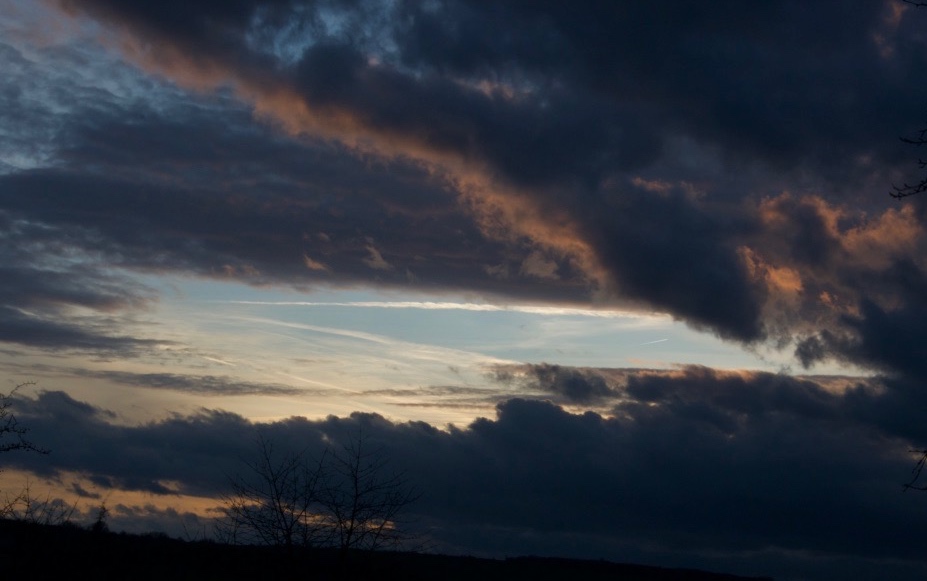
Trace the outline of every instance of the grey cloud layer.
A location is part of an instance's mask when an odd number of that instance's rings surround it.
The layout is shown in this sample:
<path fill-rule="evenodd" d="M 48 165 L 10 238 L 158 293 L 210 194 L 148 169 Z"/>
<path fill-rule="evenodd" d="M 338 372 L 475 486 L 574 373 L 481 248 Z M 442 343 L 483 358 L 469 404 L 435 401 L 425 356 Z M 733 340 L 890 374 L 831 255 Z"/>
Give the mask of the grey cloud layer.
<path fill-rule="evenodd" d="M 767 374 L 740 374 L 691 367 L 680 371 L 621 371 L 624 386 L 615 385 L 613 415 L 571 414 L 551 402 L 517 399 L 500 403 L 496 419 L 479 419 L 468 426 L 442 431 L 421 422 L 393 423 L 370 413 L 314 421 L 298 418 L 258 426 L 230 413 L 209 412 L 133 427 L 113 425 L 105 412 L 51 391 L 16 403 L 22 421 L 31 426 L 36 440 L 54 450 L 49 457 L 19 455 L 10 459 L 14 464 L 50 476 L 61 470 L 82 472 L 99 485 L 170 494 L 175 492 L 213 495 L 225 489 L 225 475 L 241 469 L 235 458 L 248 457 L 257 429 L 283 446 L 320 454 L 324 437 L 337 444 L 360 429 L 426 493 L 414 508 L 424 532 L 443 549 L 492 553 L 545 551 L 578 556 L 636 559 L 790 578 L 834 578 L 852 571 L 861 579 L 923 573 L 919 527 L 927 509 L 921 498 L 900 493 L 911 466 L 902 441 L 883 426 L 865 419 L 857 388 L 839 395 L 811 381 Z M 593 370 L 571 370 L 588 377 Z"/>

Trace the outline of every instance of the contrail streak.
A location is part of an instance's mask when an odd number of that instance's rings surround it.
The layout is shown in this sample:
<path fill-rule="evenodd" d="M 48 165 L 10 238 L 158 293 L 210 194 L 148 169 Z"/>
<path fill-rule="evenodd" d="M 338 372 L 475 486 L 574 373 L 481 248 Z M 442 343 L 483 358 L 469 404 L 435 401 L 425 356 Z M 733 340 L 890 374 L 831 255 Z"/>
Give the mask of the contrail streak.
<path fill-rule="evenodd" d="M 237 300 L 235 301 L 219 301 L 227 303 L 246 305 L 277 306 L 332 307 L 439 310 L 457 310 L 491 312 L 513 312 L 543 315 L 553 315 L 582 316 L 602 318 L 662 318 L 662 316 L 654 313 L 642 313 L 629 311 L 611 310 L 601 310 L 565 307 L 517 305 L 497 305 L 473 303 L 440 302 L 424 301 L 379 301 L 333 302 L 279 301 L 257 301 Z"/>
<path fill-rule="evenodd" d="M 641 346 L 645 345 L 649 345 L 664 342 L 669 340 L 665 338 L 661 339 L 643 343 L 639 344 Z"/>

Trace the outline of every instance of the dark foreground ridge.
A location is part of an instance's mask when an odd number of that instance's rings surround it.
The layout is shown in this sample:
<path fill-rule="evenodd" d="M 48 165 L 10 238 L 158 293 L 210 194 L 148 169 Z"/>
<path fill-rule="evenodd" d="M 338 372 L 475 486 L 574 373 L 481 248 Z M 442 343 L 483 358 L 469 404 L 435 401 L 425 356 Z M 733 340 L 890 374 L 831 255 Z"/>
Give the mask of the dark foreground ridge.
<path fill-rule="evenodd" d="M 198 580 L 228 580 L 349 579 L 458 580 L 565 579 L 639 581 L 773 581 L 767 577 L 746 577 L 693 570 L 555 558 L 523 557 L 500 560 L 402 552 L 374 552 L 356 551 L 346 554 L 332 548 L 290 554 L 272 547 L 236 546 L 204 541 L 189 542 L 157 534 L 136 535 L 94 532 L 75 526 L 52 526 L 0 519 L 0 561 L 5 579 L 61 579 L 65 578 L 157 580 L 161 581 Z"/>

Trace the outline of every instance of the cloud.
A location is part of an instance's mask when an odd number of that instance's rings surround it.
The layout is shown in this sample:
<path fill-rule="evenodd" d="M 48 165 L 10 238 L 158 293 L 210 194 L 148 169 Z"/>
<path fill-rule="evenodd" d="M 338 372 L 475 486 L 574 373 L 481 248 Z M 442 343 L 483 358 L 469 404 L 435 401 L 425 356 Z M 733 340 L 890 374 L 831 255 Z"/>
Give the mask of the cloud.
<path fill-rule="evenodd" d="M 325 271 L 329 268 L 324 264 L 320 262 L 309 257 L 308 255 L 304 254 L 304 263 L 307 268 L 311 270 L 318 271 Z"/>
<path fill-rule="evenodd" d="M 166 341 L 135 336 L 126 328 L 132 324 L 126 313 L 147 311 L 157 299 L 154 290 L 121 273 L 113 271 L 97 256 L 92 247 L 99 242 L 85 229 L 68 229 L 35 222 L 17 213 L 0 209 L 0 277 L 3 281 L 0 297 L 0 341 L 51 350 L 75 350 L 107 356 L 133 357 L 171 343 Z M 77 239 L 85 241 L 87 245 L 73 244 Z"/>
<path fill-rule="evenodd" d="M 491 378 L 503 384 L 517 385 L 521 390 L 534 390 L 560 397 L 567 403 L 595 404 L 616 397 L 620 394 L 610 386 L 601 370 L 563 366 L 545 363 L 539 364 L 500 364 L 491 367 Z"/>
<path fill-rule="evenodd" d="M 753 280 L 737 249 L 737 239 L 752 227 L 750 214 L 716 214 L 690 198 L 678 187 L 668 194 L 660 195 L 638 192 L 632 200 L 615 202 L 609 206 L 590 206 L 588 234 L 603 264 L 612 273 L 615 292 L 654 306 L 659 305 L 697 327 L 712 328 L 723 337 L 749 342 L 765 338 L 766 330 L 761 316 L 766 290 Z"/>
<path fill-rule="evenodd" d="M 177 416 L 160 422 L 135 427 L 121 426 L 111 423 L 114 413 L 75 400 L 62 392 L 41 392 L 36 399 L 20 399 L 15 402 L 17 414 L 55 458 L 50 464 L 23 454 L 11 459 L 14 464 L 48 477 L 65 471 L 84 474 L 99 487 L 148 492 L 158 495 L 211 491 L 221 485 L 222 473 L 235 469 L 235 460 L 247 447 L 251 432 L 247 421 L 239 416 L 223 412 L 205 411 L 199 415 L 186 417 Z M 182 489 L 174 487 L 173 482 L 184 482 Z"/>
<path fill-rule="evenodd" d="M 52 391 L 15 402 L 18 415 L 37 441 L 53 451 L 49 456 L 14 455 L 8 465 L 51 476 L 60 471 L 82 473 L 100 488 L 146 491 L 164 497 L 182 495 L 215 496 L 227 487 L 226 475 L 242 468 L 237 459 L 247 457 L 257 430 L 280 445 L 319 455 L 327 442 L 337 445 L 359 430 L 425 493 L 412 510 L 426 523 L 429 538 L 444 550 L 518 554 L 556 546 L 558 555 L 656 561 L 746 573 L 835 576 L 855 567 L 880 567 L 879 572 L 923 568 L 918 539 L 905 533 L 924 518 L 922 504 L 899 492 L 910 468 L 906 442 L 860 416 L 854 389 L 837 392 L 811 381 L 768 374 L 714 371 L 697 367 L 674 371 L 628 371 L 612 414 L 570 413 L 550 402 L 513 399 L 498 404 L 495 417 L 441 430 L 421 422 L 394 423 L 378 415 L 360 413 L 311 421 L 300 417 L 256 425 L 234 414 L 206 411 L 135 426 L 117 425 L 107 412 Z"/>
<path fill-rule="evenodd" d="M 534 250 L 523 262 L 520 269 L 520 273 L 544 279 L 558 279 L 557 270 L 558 266 L 556 262 L 548 259 L 539 252 Z"/>
<path fill-rule="evenodd" d="M 642 7 L 588 5 L 573 11 L 554 6 L 508 6 L 492 10 L 474 3 L 448 2 L 425 6 L 330 2 L 309 6 L 258 2 L 188 7 L 171 1 L 145 8 L 102 0 L 56 3 L 78 19 L 88 15 L 120 35 L 120 54 L 96 48 L 82 58 L 65 42 L 54 51 L 112 84 L 103 92 L 74 73 L 49 74 L 49 54 L 8 44 L 3 57 L 11 64 L 10 90 L 4 94 L 10 118 L 33 120 L 44 132 L 14 131 L 23 148 L 41 152 L 31 170 L 2 175 L 6 211 L 75 236 L 75 245 L 106 253 L 120 268 L 177 270 L 198 275 L 309 288 L 319 284 L 374 284 L 391 287 L 473 291 L 489 296 L 657 310 L 734 341 L 783 345 L 810 336 L 809 321 L 857 333 L 821 301 L 852 309 L 871 299 L 882 305 L 893 292 L 882 273 L 923 253 L 920 223 L 914 204 L 868 214 L 854 208 L 863 192 L 898 173 L 910 154 L 885 141 L 919 111 L 916 87 L 923 85 L 913 11 L 897 14 L 875 0 L 852 11 L 753 5 Z M 684 26 L 661 11 L 685 15 Z"/>
<path fill-rule="evenodd" d="M 119 315 L 128 311 L 145 311 L 157 298 L 153 290 L 121 274 L 110 271 L 85 248 L 69 246 L 65 240 L 67 236 L 62 230 L 16 217 L 0 210 L 0 278 L 4 281 L 0 293 L 0 341 L 48 349 L 74 349 L 129 355 L 167 344 L 161 341 L 127 336 Z"/>
<path fill-rule="evenodd" d="M 79 23 L 69 33 L 0 34 L 0 279 L 0 341 L 43 349 L 130 356 L 164 345 L 133 326 L 131 316 L 152 307 L 158 296 L 137 277 L 170 274 L 310 290 L 326 285 L 476 294 L 480 301 L 568 313 L 657 312 L 752 348 L 765 344 L 791 351 L 807 366 L 832 359 L 880 375 L 837 381 L 690 367 L 667 371 L 572 368 L 549 363 L 495 369 L 524 399 L 500 402 L 496 417 L 446 431 L 364 415 L 315 421 L 294 419 L 263 426 L 287 441 L 318 444 L 321 435 L 362 426 L 372 431 L 433 493 L 422 508 L 443 546 L 486 550 L 566 547 L 585 556 L 624 554 L 631 560 L 677 558 L 747 571 L 759 562 L 826 578 L 870 568 L 908 578 L 923 574 L 915 535 L 923 510 L 893 494 L 909 465 L 903 451 L 927 438 L 923 420 L 925 258 L 924 206 L 920 198 L 889 207 L 881 194 L 917 167 L 911 152 L 893 137 L 917 128 L 927 87 L 921 14 L 878 0 L 846 7 L 797 3 L 523 3 L 217 2 L 66 0 L 52 3 Z M 98 483 L 162 495 L 217 492 L 254 425 L 238 416 L 211 411 L 138 426 L 118 426 L 101 410 L 51 392 L 20 404 L 55 453 L 47 458 L 15 457 L 36 471 L 82 470 Z M 181 391 L 275 393 L 284 388 L 220 376 L 124 375 L 107 378 Z M 368 308 L 479 309 L 472 304 L 407 302 L 366 304 Z M 387 344 L 378 336 L 307 325 L 307 330 Z"/>
<path fill-rule="evenodd" d="M 89 324 L 85 321 L 73 322 L 63 315 L 57 320 L 49 320 L 48 318 L 27 313 L 19 309 L 2 306 L 0 310 L 0 328 L 0 341 L 51 350 L 59 350 L 66 349 L 113 356 L 132 357 L 171 344 L 167 341 L 112 334 L 108 325 L 93 323 Z"/>
<path fill-rule="evenodd" d="M 379 250 L 372 244 L 369 244 L 365 247 L 369 254 L 367 258 L 363 259 L 364 264 L 375 270 L 389 270 L 393 269 L 393 266 L 385 260 Z"/>
<path fill-rule="evenodd" d="M 229 376 L 199 375 L 187 375 L 171 373 L 132 373 L 134 372 L 70 369 L 69 373 L 79 376 L 103 379 L 120 385 L 177 391 L 187 393 L 212 396 L 281 395 L 294 395 L 307 392 L 307 390 L 280 384 L 243 381 Z"/>
<path fill-rule="evenodd" d="M 911 305 L 896 309 L 885 309 L 870 301 L 862 303 L 861 312 L 857 315 L 845 315 L 845 321 L 851 332 L 843 333 L 823 330 L 803 340 L 796 348 L 796 355 L 808 366 L 822 359 L 833 357 L 861 363 L 894 374 L 916 378 L 924 375 L 923 345 L 925 314 L 919 306 Z"/>

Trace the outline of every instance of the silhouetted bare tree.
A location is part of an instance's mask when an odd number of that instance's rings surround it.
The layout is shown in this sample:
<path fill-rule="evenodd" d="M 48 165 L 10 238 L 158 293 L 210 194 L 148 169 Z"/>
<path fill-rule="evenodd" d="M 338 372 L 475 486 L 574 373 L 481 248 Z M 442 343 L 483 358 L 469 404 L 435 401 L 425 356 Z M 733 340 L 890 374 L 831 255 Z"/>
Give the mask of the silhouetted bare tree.
<path fill-rule="evenodd" d="M 259 435 L 257 443 L 257 459 L 246 463 L 248 471 L 230 478 L 232 492 L 223 497 L 225 518 L 220 523 L 220 536 L 233 543 L 275 545 L 291 550 L 295 547 L 308 547 L 325 543 L 330 532 L 320 515 L 322 507 L 322 487 L 325 475 L 322 460 L 314 462 L 303 453 L 279 452 L 271 441 Z"/>
<path fill-rule="evenodd" d="M 97 511 L 94 520 L 89 527 L 90 531 L 97 534 L 101 534 L 109 532 L 109 528 L 107 521 L 109 514 L 109 510 L 106 506 L 105 500 L 97 507 Z"/>
<path fill-rule="evenodd" d="M 43 497 L 34 495 L 31 488 L 31 483 L 27 480 L 20 492 L 14 495 L 6 494 L 0 504 L 0 518 L 9 519 L 45 525 L 62 525 L 73 524 L 73 517 L 78 513 L 76 501 L 70 504 L 58 497 L 52 497 L 50 492 Z"/>
<path fill-rule="evenodd" d="M 382 449 L 371 449 L 362 431 L 337 450 L 326 450 L 320 459 L 313 459 L 305 453 L 286 453 L 275 450 L 274 444 L 263 437 L 258 438 L 258 456 L 254 462 L 246 462 L 247 472 L 230 478 L 231 492 L 222 498 L 224 516 L 217 531 L 221 539 L 232 543 L 274 545 L 289 549 L 311 547 L 337 547 L 343 549 L 373 549 L 399 545 L 410 537 L 397 521 L 401 512 L 420 496 L 402 472 L 392 472 Z"/>
<path fill-rule="evenodd" d="M 396 520 L 402 512 L 421 495 L 409 482 L 403 472 L 392 472 L 382 449 L 371 449 L 363 432 L 359 432 L 338 451 L 331 454 L 332 473 L 325 489 L 326 506 L 336 542 L 341 549 L 377 549 L 386 546 L 397 546 L 410 538 Z"/>

